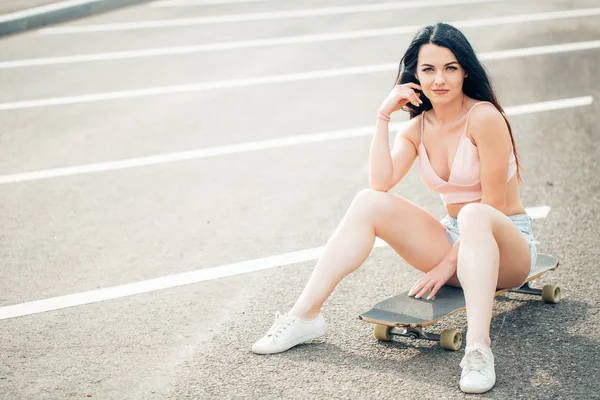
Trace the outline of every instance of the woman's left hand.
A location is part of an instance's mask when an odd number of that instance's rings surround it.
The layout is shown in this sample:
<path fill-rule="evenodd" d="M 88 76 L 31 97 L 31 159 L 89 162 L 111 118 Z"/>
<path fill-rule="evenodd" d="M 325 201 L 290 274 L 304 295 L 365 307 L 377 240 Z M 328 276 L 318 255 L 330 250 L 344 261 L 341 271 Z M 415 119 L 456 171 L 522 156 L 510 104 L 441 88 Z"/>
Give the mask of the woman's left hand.
<path fill-rule="evenodd" d="M 431 292 L 427 298 L 427 300 L 431 300 L 435 298 L 435 296 L 439 290 L 455 273 L 456 267 L 445 260 L 425 274 L 422 278 L 418 280 L 408 293 L 408 296 L 415 296 L 415 298 L 420 298 L 430 291 Z"/>

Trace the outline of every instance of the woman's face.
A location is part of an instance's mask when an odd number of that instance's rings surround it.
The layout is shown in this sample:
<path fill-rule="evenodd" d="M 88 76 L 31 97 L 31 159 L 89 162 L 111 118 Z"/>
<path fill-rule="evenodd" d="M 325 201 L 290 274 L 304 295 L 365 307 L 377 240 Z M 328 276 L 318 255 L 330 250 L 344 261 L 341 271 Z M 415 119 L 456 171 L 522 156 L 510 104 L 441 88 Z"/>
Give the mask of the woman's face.
<path fill-rule="evenodd" d="M 445 104 L 450 102 L 462 93 L 463 82 L 465 78 L 465 71 L 458 62 L 455 56 L 448 48 L 442 47 L 430 43 L 421 46 L 418 57 L 416 76 L 419 81 L 425 96 L 430 100 L 433 105 L 440 104 Z"/>

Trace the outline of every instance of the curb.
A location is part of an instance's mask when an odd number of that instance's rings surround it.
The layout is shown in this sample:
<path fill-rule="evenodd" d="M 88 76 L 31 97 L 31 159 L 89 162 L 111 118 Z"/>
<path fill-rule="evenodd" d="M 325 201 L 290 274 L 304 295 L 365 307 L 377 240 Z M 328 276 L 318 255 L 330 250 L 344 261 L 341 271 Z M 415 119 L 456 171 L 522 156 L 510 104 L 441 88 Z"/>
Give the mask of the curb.
<path fill-rule="evenodd" d="M 47 25 L 56 24 L 79 18 L 93 15 L 119 8 L 125 7 L 148 2 L 153 0 L 69 0 L 45 6 L 30 9 L 0 16 L 0 37 L 42 27 Z"/>

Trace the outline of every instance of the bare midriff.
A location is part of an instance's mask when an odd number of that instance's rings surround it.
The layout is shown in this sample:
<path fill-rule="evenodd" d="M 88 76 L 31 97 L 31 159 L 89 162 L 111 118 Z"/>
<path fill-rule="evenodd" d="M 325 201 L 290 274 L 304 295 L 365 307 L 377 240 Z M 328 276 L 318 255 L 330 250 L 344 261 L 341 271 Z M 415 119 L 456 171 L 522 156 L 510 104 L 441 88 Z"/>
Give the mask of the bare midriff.
<path fill-rule="evenodd" d="M 517 177 L 515 175 L 507 184 L 507 197 L 505 206 L 498 210 L 508 216 L 527 213 L 520 199 L 518 191 Z M 480 203 L 480 200 L 476 200 L 470 202 L 450 204 L 446 204 L 446 209 L 449 216 L 456 218 L 461 209 L 466 205 L 472 203 Z"/>

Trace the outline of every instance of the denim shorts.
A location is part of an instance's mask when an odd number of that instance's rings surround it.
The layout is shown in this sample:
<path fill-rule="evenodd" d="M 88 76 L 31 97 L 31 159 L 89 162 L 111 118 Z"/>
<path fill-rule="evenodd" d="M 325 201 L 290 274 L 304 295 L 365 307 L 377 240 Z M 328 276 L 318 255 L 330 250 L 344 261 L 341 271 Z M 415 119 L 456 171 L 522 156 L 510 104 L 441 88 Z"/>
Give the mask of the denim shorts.
<path fill-rule="evenodd" d="M 532 218 L 526 214 L 517 214 L 508 217 L 513 223 L 526 238 L 529 246 L 531 258 L 530 272 L 536 264 L 537 256 L 537 251 L 532 232 Z M 440 221 L 445 228 L 448 238 L 453 246 L 460 237 L 460 235 L 457 218 L 448 215 Z"/>

